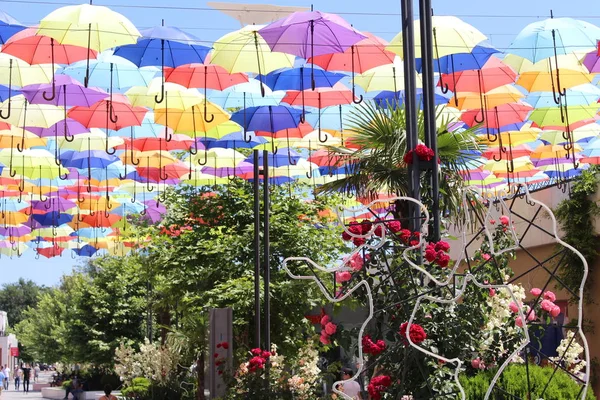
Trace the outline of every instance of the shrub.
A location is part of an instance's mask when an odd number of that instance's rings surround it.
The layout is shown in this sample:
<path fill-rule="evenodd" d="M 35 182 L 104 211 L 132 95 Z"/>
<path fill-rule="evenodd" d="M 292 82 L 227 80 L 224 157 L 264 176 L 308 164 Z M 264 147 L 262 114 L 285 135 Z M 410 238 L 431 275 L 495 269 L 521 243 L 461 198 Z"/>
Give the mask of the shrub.
<path fill-rule="evenodd" d="M 529 365 L 529 384 L 531 388 L 531 398 L 542 398 L 546 400 L 566 400 L 579 398 L 581 388 L 571 376 L 561 370 L 557 370 L 553 377 L 554 368 L 550 367 L 542 367 L 534 365 Z M 507 393 L 506 398 L 527 398 L 528 387 L 526 366 L 522 365 L 512 364 L 505 369 L 496 384 L 496 388 L 500 388 Z M 465 390 L 466 398 L 470 400 L 482 400 L 496 371 L 485 371 L 469 377 L 461 376 L 460 381 Z M 596 400 L 591 387 L 587 391 L 586 400 Z M 500 391 L 494 391 L 501 396 L 495 398 L 503 398 Z M 549 387 L 545 386 L 550 379 Z"/>
<path fill-rule="evenodd" d="M 150 380 L 146 378 L 142 377 L 137 377 L 132 380 L 130 385 L 126 387 L 121 390 L 121 394 L 127 399 L 138 400 L 146 399 L 149 395 L 149 391 L 151 384 Z"/>

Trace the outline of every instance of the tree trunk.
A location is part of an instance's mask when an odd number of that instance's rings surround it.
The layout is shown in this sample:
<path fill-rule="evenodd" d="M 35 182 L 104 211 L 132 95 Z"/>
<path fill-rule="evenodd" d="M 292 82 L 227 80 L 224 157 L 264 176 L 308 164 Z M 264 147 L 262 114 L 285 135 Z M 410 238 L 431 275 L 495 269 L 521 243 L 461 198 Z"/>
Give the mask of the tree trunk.
<path fill-rule="evenodd" d="M 169 329 L 171 326 L 171 314 L 169 308 L 165 308 L 161 310 L 160 309 L 158 316 L 160 325 L 161 325 L 160 331 L 161 337 L 161 345 L 165 345 L 167 336 Z"/>
<path fill-rule="evenodd" d="M 196 400 L 206 400 L 205 395 L 205 389 L 204 384 L 205 378 L 204 367 L 204 354 L 205 353 L 201 352 L 199 357 L 197 360 L 196 370 L 197 376 L 197 393 Z"/>

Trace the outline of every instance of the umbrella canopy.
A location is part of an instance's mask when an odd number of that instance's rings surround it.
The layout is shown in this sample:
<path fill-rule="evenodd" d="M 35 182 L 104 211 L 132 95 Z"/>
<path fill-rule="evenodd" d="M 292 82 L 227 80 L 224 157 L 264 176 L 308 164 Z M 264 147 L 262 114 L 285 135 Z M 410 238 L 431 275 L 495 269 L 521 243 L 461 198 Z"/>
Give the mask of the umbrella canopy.
<path fill-rule="evenodd" d="M 0 109 L 3 115 L 5 112 L 10 115 L 5 120 L 13 125 L 21 127 L 25 126 L 47 128 L 64 119 L 64 109 L 50 104 L 29 104 L 24 95 L 19 95 L 0 103 Z"/>
<path fill-rule="evenodd" d="M 319 66 L 328 71 L 344 71 L 356 73 L 363 73 L 373 68 L 383 65 L 394 63 L 395 54 L 385 49 L 387 43 L 382 39 L 369 33 L 365 32 L 366 38 L 351 46 L 343 52 L 340 52 L 320 55 L 308 59 L 309 62 Z"/>
<path fill-rule="evenodd" d="M 258 106 L 277 106 L 286 93 L 283 91 L 273 91 L 263 83 L 256 79 L 250 79 L 249 82 L 236 85 L 228 88 L 221 92 L 214 93 L 210 93 L 209 96 L 214 103 L 224 108 L 242 108 Z"/>
<path fill-rule="evenodd" d="M 546 126 L 554 126 L 562 124 L 567 120 L 572 123 L 593 117 L 597 114 L 600 104 L 594 104 L 596 105 L 582 106 L 584 105 L 574 106 L 570 106 L 562 108 L 556 107 L 541 108 L 533 110 L 533 111 L 529 117 L 529 119 L 541 127 Z"/>
<path fill-rule="evenodd" d="M 484 117 L 484 125 L 491 128 L 499 128 L 517 122 L 525 121 L 533 108 L 529 105 L 524 103 L 508 103 L 497 106 L 490 110 L 485 110 Z M 481 116 L 482 110 L 470 110 L 462 114 L 461 120 L 470 126 L 474 126 L 478 124 L 476 119 Z"/>
<path fill-rule="evenodd" d="M 204 99 L 201 103 L 192 107 L 185 109 L 172 109 L 168 108 L 154 110 L 155 122 L 172 128 L 176 132 L 190 135 L 199 132 L 205 132 L 225 122 L 229 119 L 229 115 L 222 109 L 218 106 Z"/>
<path fill-rule="evenodd" d="M 130 21 L 122 15 L 106 7 L 86 4 L 62 7 L 52 12 L 41 20 L 37 33 L 56 39 L 59 43 L 79 46 L 101 51 L 117 46 L 136 42 L 140 33 Z"/>
<path fill-rule="evenodd" d="M 458 104 L 455 106 L 460 110 L 466 110 L 480 108 L 482 101 L 481 96 L 485 97 L 484 107 L 488 109 L 504 104 L 517 102 L 526 96 L 512 85 L 505 85 L 497 88 L 493 89 L 486 93 L 468 92 L 461 92 L 457 93 Z M 452 99 L 450 104 L 455 105 Z"/>
<path fill-rule="evenodd" d="M 532 23 L 526 26 L 517 36 L 506 52 L 523 57 L 535 63 L 541 60 L 552 57 L 556 54 L 567 54 L 578 51 L 588 51 L 597 47 L 597 42 L 600 37 L 600 28 L 587 22 L 568 18 L 552 18 Z"/>
<path fill-rule="evenodd" d="M 433 57 L 438 58 L 457 53 L 470 53 L 476 45 L 487 39 L 479 30 L 456 17 L 452 16 L 433 16 L 432 21 L 434 36 L 434 44 Z M 401 32 L 395 37 L 394 37 L 388 46 L 387 49 L 402 57 L 403 53 L 403 37 Z M 421 54 L 421 39 L 419 26 L 419 22 L 415 20 L 415 54 Z"/>
<path fill-rule="evenodd" d="M 71 77 L 64 75 L 57 75 L 52 84 L 48 83 L 30 85 L 22 88 L 21 91 L 27 100 L 32 104 L 51 104 L 57 106 L 84 106 L 89 107 L 93 104 L 104 99 L 109 96 L 106 92 L 98 88 L 87 88 Z M 52 99 L 49 96 L 54 86 L 56 89 L 56 94 Z"/>
<path fill-rule="evenodd" d="M 140 32 L 141 36 L 136 43 L 124 45 L 116 48 L 114 54 L 124 58 L 132 62 L 139 67 L 150 66 L 176 67 L 186 64 L 203 62 L 211 48 L 200 44 L 200 39 L 181 30 L 175 27 L 157 26 Z"/>
<path fill-rule="evenodd" d="M 282 105 L 279 106 L 271 106 L 251 107 L 244 110 L 237 111 L 231 115 L 231 120 L 237 123 L 246 130 L 251 131 L 259 131 L 276 132 L 285 129 L 298 127 L 302 111 Z"/>
<path fill-rule="evenodd" d="M 276 21 L 260 29 L 259 33 L 264 39 L 272 50 L 295 55 L 306 59 L 324 54 L 337 53 L 342 53 L 349 47 L 367 37 L 356 30 L 338 15 L 325 13 L 317 11 L 308 11 L 306 12 L 296 12 L 287 17 Z"/>
<path fill-rule="evenodd" d="M 396 57 L 393 64 L 388 64 L 373 68 L 360 75 L 356 76 L 355 80 L 356 84 L 363 88 L 367 92 L 389 90 L 396 92 L 404 89 L 403 63 L 399 57 Z M 422 86 L 420 75 L 417 75 L 417 88 L 421 88 Z"/>
<path fill-rule="evenodd" d="M 340 83 L 336 83 L 333 87 L 321 87 L 314 90 L 294 91 L 292 90 L 288 91 L 286 96 L 282 100 L 283 103 L 300 106 L 301 105 L 312 107 L 322 108 L 332 106 L 352 103 L 354 99 L 352 92 L 347 87 Z"/>
<path fill-rule="evenodd" d="M 212 64 L 202 64 L 195 63 L 187 65 L 183 65 L 176 68 L 165 68 L 165 81 L 176 83 L 188 88 L 199 88 L 212 89 L 221 91 L 235 85 L 248 82 L 248 78 L 246 74 L 240 73 L 230 73 L 224 68 L 218 65 Z"/>
<path fill-rule="evenodd" d="M 148 87 L 138 86 L 130 88 L 125 94 L 133 106 L 140 106 L 154 109 L 159 108 L 186 109 L 203 102 L 204 98 L 197 89 L 189 89 L 179 84 L 167 82 L 163 85 L 160 78 L 154 78 Z M 161 94 L 164 89 L 164 94 L 163 101 L 157 103 L 157 96 Z"/>
<path fill-rule="evenodd" d="M 134 125 L 140 126 L 148 109 L 141 107 L 135 107 L 131 106 L 127 98 L 121 95 L 116 95 L 111 99 L 106 99 L 98 102 L 89 107 L 81 106 L 77 106 L 70 109 L 67 114 L 69 118 L 72 118 L 88 128 L 101 128 L 117 130 Z"/>
<path fill-rule="evenodd" d="M 10 38 L 19 32 L 25 29 L 26 27 L 8 14 L 0 11 L 0 44 L 4 45 L 7 41 Z"/>
<path fill-rule="evenodd" d="M 3 53 L 12 55 L 30 64 L 50 64 L 53 62 L 57 64 L 68 64 L 87 59 L 95 59 L 98 53 L 94 50 L 77 46 L 62 44 L 49 36 L 37 35 L 37 28 L 28 28 L 11 37 L 5 44 L 2 49 Z"/>
<path fill-rule="evenodd" d="M 293 55 L 276 52 L 272 52 L 267 43 L 258 32 L 264 26 L 258 25 L 249 25 L 241 29 L 230 33 L 220 38 L 214 43 L 213 50 L 210 56 L 210 63 L 222 66 L 230 73 L 239 72 L 251 72 L 261 74 L 269 72 L 280 68 L 293 67 L 295 58 Z"/>
<path fill-rule="evenodd" d="M 306 90 L 312 88 L 311 79 L 311 68 L 300 67 L 298 68 L 290 68 L 273 71 L 266 75 L 262 81 L 273 90 Z M 332 87 L 346 76 L 344 74 L 329 72 L 322 69 L 314 69 L 313 74 L 316 88 L 323 87 Z"/>
<path fill-rule="evenodd" d="M 52 66 L 47 64 L 37 65 L 31 65 L 20 59 L 8 54 L 0 53 L 0 67 L 4 73 L 0 74 L 0 83 L 10 86 L 18 86 L 22 87 L 28 85 L 42 83 L 48 83 L 52 80 L 54 73 Z"/>
<path fill-rule="evenodd" d="M 455 92 L 488 92 L 498 87 L 505 85 L 514 83 L 517 77 L 517 73 L 509 66 L 505 64 L 499 59 L 495 57 L 491 57 L 481 70 L 468 70 L 457 72 L 451 75 L 442 75 L 440 82 L 445 82 L 448 86 L 449 90 Z"/>
<path fill-rule="evenodd" d="M 475 46 L 471 52 L 460 53 L 452 54 L 438 58 L 434 65 L 434 71 L 446 74 L 450 74 L 461 71 L 468 70 L 474 70 L 481 69 L 492 56 L 502 52 L 486 41 L 484 41 Z M 416 64 L 417 72 L 422 73 L 422 60 L 417 57 Z"/>

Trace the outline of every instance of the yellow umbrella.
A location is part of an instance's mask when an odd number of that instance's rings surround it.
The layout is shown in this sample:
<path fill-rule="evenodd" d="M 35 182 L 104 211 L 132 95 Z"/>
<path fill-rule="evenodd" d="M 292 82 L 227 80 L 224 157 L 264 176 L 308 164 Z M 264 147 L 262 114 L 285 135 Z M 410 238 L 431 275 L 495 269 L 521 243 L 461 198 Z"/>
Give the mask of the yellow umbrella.
<path fill-rule="evenodd" d="M 29 217 L 25 214 L 21 212 L 15 212 L 9 211 L 7 212 L 0 213 L 0 226 L 18 226 L 28 221 Z"/>
<path fill-rule="evenodd" d="M 528 71 L 520 74 L 516 82 L 516 84 L 521 86 L 529 92 L 550 92 L 554 86 L 554 89 L 558 87 L 556 71 Z M 591 83 L 593 79 L 593 75 L 579 70 L 566 69 L 560 68 L 560 88 L 567 89 L 582 84 Z"/>
<path fill-rule="evenodd" d="M 13 125 L 12 125 L 7 129 L 0 130 L 0 148 L 18 148 L 29 148 L 39 146 L 43 147 L 47 144 L 47 140 L 39 137 L 33 133 Z"/>
<path fill-rule="evenodd" d="M 293 55 L 276 52 L 272 52 L 266 41 L 257 32 L 265 25 L 249 25 L 241 29 L 227 34 L 216 41 L 213 46 L 213 50 L 210 56 L 210 63 L 222 66 L 230 73 L 239 72 L 252 72 L 260 74 L 265 74 L 274 70 L 282 68 L 293 67 L 295 58 Z"/>
<path fill-rule="evenodd" d="M 323 131 L 319 134 L 318 129 L 309 133 L 300 139 L 296 139 L 290 142 L 290 147 L 298 148 L 317 149 L 323 146 L 337 146 L 341 145 L 341 139 L 338 138 L 327 132 Z M 323 137 L 327 138 L 323 141 L 320 141 L 318 137 Z M 280 139 L 279 142 L 288 140 L 286 139 Z"/>
<path fill-rule="evenodd" d="M 317 165 L 304 159 L 299 159 L 297 163 L 293 165 L 288 165 L 274 168 L 272 167 L 269 168 L 269 175 L 273 177 L 277 177 L 281 176 L 290 177 L 302 176 L 303 177 L 312 175 L 313 171 L 319 168 Z"/>
<path fill-rule="evenodd" d="M 162 78 L 154 78 L 148 87 L 137 86 L 129 89 L 125 94 L 129 99 L 132 106 L 141 106 L 155 109 L 159 108 L 182 109 L 186 109 L 203 102 L 204 96 L 196 89 L 189 89 L 176 83 L 164 82 L 164 93 L 165 99 L 160 103 L 156 103 L 157 95 L 161 95 L 162 91 Z"/>
<path fill-rule="evenodd" d="M 65 112 L 63 108 L 48 104 L 30 104 L 23 95 L 20 95 L 9 98 L 0 104 L 0 115 L 4 116 L 5 121 L 13 125 L 21 127 L 25 126 L 30 127 L 37 127 L 48 128 L 58 122 L 65 118 Z"/>
<path fill-rule="evenodd" d="M 192 161 L 206 167 L 217 168 L 234 168 L 246 158 L 243 154 L 233 149 L 218 148 L 214 148 L 207 151 L 199 150 L 197 155 L 192 155 Z"/>
<path fill-rule="evenodd" d="M 452 54 L 461 53 L 470 53 L 475 46 L 481 42 L 487 39 L 480 31 L 458 18 L 453 16 L 433 16 L 432 20 L 434 39 L 433 57 L 438 58 Z M 403 53 L 403 37 L 401 32 L 392 39 L 386 49 L 393 52 L 402 57 Z M 421 54 L 421 42 L 419 22 L 415 20 L 415 51 L 417 55 Z"/>
<path fill-rule="evenodd" d="M 90 48 L 100 52 L 118 46 L 128 44 L 134 44 L 141 35 L 135 26 L 124 16 L 106 7 L 86 4 L 62 7 L 52 12 L 41 20 L 36 34 L 51 37 L 60 43 Z"/>
<path fill-rule="evenodd" d="M 556 159 L 564 158 L 569 155 L 571 150 L 567 150 L 561 145 L 544 145 L 535 149 L 530 155 L 530 159 L 545 159 L 558 158 Z M 578 152 L 582 151 L 581 146 L 575 143 L 572 152 Z"/>
<path fill-rule="evenodd" d="M 403 63 L 399 57 L 396 57 L 393 64 L 387 64 L 373 68 L 360 75 L 356 75 L 355 79 L 355 83 L 361 87 L 367 92 L 388 90 L 396 92 L 404 89 Z M 417 74 L 417 87 L 421 89 L 422 85 L 421 76 Z"/>
<path fill-rule="evenodd" d="M 566 133 L 562 131 L 556 130 L 545 130 L 538 138 L 552 145 L 556 145 L 564 143 L 569 142 L 569 139 L 565 139 Z M 590 137 L 596 137 L 598 134 L 590 130 L 575 130 L 571 132 L 571 139 L 574 143 Z"/>
<path fill-rule="evenodd" d="M 191 178 L 188 174 L 184 176 L 185 179 L 182 183 L 194 186 L 203 186 L 221 184 L 225 184 L 229 182 L 229 179 L 226 177 L 220 177 L 202 172 L 202 167 L 193 167 Z"/>
<path fill-rule="evenodd" d="M 483 169 L 486 170 L 491 171 L 494 175 L 499 176 L 506 175 L 507 167 L 511 160 L 502 159 L 501 161 L 489 160 L 484 164 Z M 512 164 L 514 167 L 514 172 L 522 172 L 534 170 L 535 168 L 529 157 L 520 157 L 512 160 Z"/>
<path fill-rule="evenodd" d="M 222 123 L 212 128 L 205 132 L 205 136 L 207 137 L 219 139 L 229 134 L 242 131 L 242 127 L 234 121 L 229 120 Z"/>
<path fill-rule="evenodd" d="M 155 122 L 159 124 L 165 125 L 171 128 L 176 132 L 186 134 L 190 136 L 196 132 L 205 132 L 229 120 L 229 115 L 220 107 L 204 99 L 201 104 L 196 105 L 187 109 L 159 109 L 155 110 L 154 115 Z"/>
<path fill-rule="evenodd" d="M 493 136 L 497 138 L 492 142 L 490 141 L 488 135 L 482 135 L 480 136 L 483 143 L 487 146 L 492 147 L 498 147 L 502 142 L 505 146 L 508 142 L 513 146 L 526 143 L 530 143 L 537 140 L 538 136 L 541 131 L 540 129 L 532 128 L 518 131 L 508 131 L 502 132 L 498 135 Z"/>
<path fill-rule="evenodd" d="M 138 151 L 134 152 L 133 159 L 139 160 L 139 167 L 155 167 L 164 166 L 179 162 L 180 161 L 167 151 L 151 150 L 153 151 L 144 151 L 142 152 Z M 121 156 L 124 162 L 127 158 L 125 154 Z"/>
<path fill-rule="evenodd" d="M 512 85 L 504 85 L 484 93 L 485 103 L 486 109 L 492 109 L 497 106 L 508 103 L 518 102 L 522 98 L 526 96 Z M 458 109 L 465 110 L 481 108 L 481 97 L 480 93 L 470 92 L 457 92 L 458 104 Z M 455 101 L 454 100 L 450 100 L 451 104 Z"/>
<path fill-rule="evenodd" d="M 519 74 L 527 72 L 544 72 L 548 73 L 551 71 L 556 69 L 556 64 L 561 70 L 561 78 L 562 76 L 562 69 L 577 71 L 584 73 L 590 72 L 584 67 L 580 61 L 580 57 L 573 53 L 569 54 L 563 55 L 558 55 L 557 58 L 558 63 L 554 61 L 554 58 L 544 59 L 535 63 L 525 58 L 511 54 L 506 55 L 503 60 L 503 63 L 509 65 Z"/>
<path fill-rule="evenodd" d="M 54 74 L 54 70 L 50 64 L 41 64 L 31 65 L 20 59 L 5 53 L 0 53 L 0 69 L 2 70 L 2 74 L 0 74 L 0 83 L 9 86 L 24 86 L 34 84 L 48 83 L 51 82 Z"/>

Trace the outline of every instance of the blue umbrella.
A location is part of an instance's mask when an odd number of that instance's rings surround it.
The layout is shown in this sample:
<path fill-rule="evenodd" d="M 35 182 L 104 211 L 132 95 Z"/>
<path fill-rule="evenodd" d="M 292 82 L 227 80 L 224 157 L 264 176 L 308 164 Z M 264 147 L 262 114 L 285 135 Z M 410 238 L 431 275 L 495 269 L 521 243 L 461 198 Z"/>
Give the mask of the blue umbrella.
<path fill-rule="evenodd" d="M 285 91 L 272 91 L 266 85 L 255 79 L 251 79 L 247 82 L 232 86 L 222 91 L 210 90 L 208 96 L 212 102 L 224 108 L 240 108 L 263 106 L 274 106 L 278 105 L 285 95 Z M 261 91 L 261 86 L 265 92 L 264 98 Z"/>
<path fill-rule="evenodd" d="M 21 94 L 21 91 L 13 88 L 9 89 L 9 87 L 1 85 L 0 86 L 0 101 L 2 102 L 6 100 L 10 97 L 13 97 L 18 95 Z"/>
<path fill-rule="evenodd" d="M 160 66 L 163 72 L 163 78 L 160 99 L 158 95 L 155 98 L 157 103 L 161 103 L 164 99 L 164 69 L 166 66 L 174 68 L 182 65 L 194 63 L 203 63 L 207 54 L 212 48 L 200 44 L 200 39 L 188 34 L 177 28 L 171 27 L 160 26 L 140 31 L 141 36 L 136 44 L 120 46 L 115 49 L 115 55 L 120 56 L 132 62 L 140 67 L 149 66 Z"/>
<path fill-rule="evenodd" d="M 250 107 L 236 112 L 232 114 L 230 119 L 244 128 L 245 132 L 250 131 L 255 131 L 276 132 L 280 130 L 292 128 L 297 128 L 300 122 L 301 111 L 288 106 L 280 105 L 278 106 L 268 106 Z"/>
<path fill-rule="evenodd" d="M 202 139 L 202 143 L 206 146 L 206 150 L 218 147 L 221 148 L 229 148 L 233 149 L 238 148 L 252 148 L 257 146 L 269 142 L 265 137 L 253 135 L 252 132 L 247 132 L 248 138 L 246 136 L 243 132 L 236 132 L 224 136 L 220 139 L 216 140 L 208 138 L 208 140 Z"/>
<path fill-rule="evenodd" d="M 262 81 L 273 90 L 298 90 L 303 91 L 311 88 L 311 70 L 300 66 L 299 68 L 286 68 L 273 71 L 262 78 Z M 315 87 L 332 87 L 347 75 L 346 74 L 331 72 L 318 68 L 314 68 Z"/>
<path fill-rule="evenodd" d="M 17 33 L 25 29 L 26 27 L 7 13 L 0 11 L 0 44 L 4 45 L 8 39 Z"/>
<path fill-rule="evenodd" d="M 481 69 L 493 54 L 502 52 L 487 42 L 482 42 L 473 48 L 470 53 L 459 53 L 441 57 L 434 63 L 434 71 L 446 74 L 467 70 Z M 416 68 L 418 73 L 422 73 L 422 61 L 420 58 L 416 60 Z"/>
<path fill-rule="evenodd" d="M 281 154 L 267 153 L 268 157 L 269 167 L 279 167 L 291 165 L 295 165 L 301 157 L 298 153 L 288 148 L 288 154 Z M 258 161 L 259 165 L 263 165 L 263 152 L 259 152 L 259 157 Z M 254 160 L 253 156 L 250 156 L 243 161 L 253 164 Z"/>
<path fill-rule="evenodd" d="M 99 250 L 94 247 L 88 244 L 87 244 L 80 248 L 74 249 L 73 250 L 78 256 L 85 257 L 91 257 Z"/>
<path fill-rule="evenodd" d="M 585 105 L 589 105 L 597 102 L 600 97 L 600 88 L 592 84 L 584 84 L 568 89 L 566 89 L 565 94 L 568 106 Z M 531 93 L 523 100 L 527 103 L 531 105 L 535 108 L 556 107 L 554 92 L 534 92 L 536 93 Z"/>
<path fill-rule="evenodd" d="M 344 117 L 348 115 L 354 107 L 350 105 L 339 105 L 337 106 L 331 106 L 320 109 L 315 108 L 314 111 L 306 116 L 306 122 L 313 126 L 318 126 L 324 129 L 331 129 L 341 131 L 344 129 Z"/>
<path fill-rule="evenodd" d="M 71 222 L 73 218 L 73 215 L 57 212 L 59 211 L 51 211 L 53 212 L 48 212 L 44 214 L 36 214 L 32 215 L 32 219 L 37 222 L 43 227 L 58 226 Z"/>
<path fill-rule="evenodd" d="M 98 168 L 104 168 L 120 159 L 116 156 L 107 154 L 104 150 L 92 150 L 90 151 L 77 152 L 75 151 L 66 151 L 60 155 L 60 160 L 63 166 L 81 169 L 89 169 L 90 174 L 91 176 L 91 169 Z"/>
<path fill-rule="evenodd" d="M 106 51 L 99 54 L 96 60 L 89 60 L 90 67 L 88 86 L 102 88 L 111 91 L 111 75 L 112 77 L 112 88 L 121 91 L 134 86 L 148 86 L 159 70 L 154 67 L 139 68 L 133 63 L 121 57 L 114 56 L 111 51 Z M 58 71 L 57 74 L 67 75 L 83 83 L 86 76 L 87 61 L 83 60 L 72 64 Z"/>

